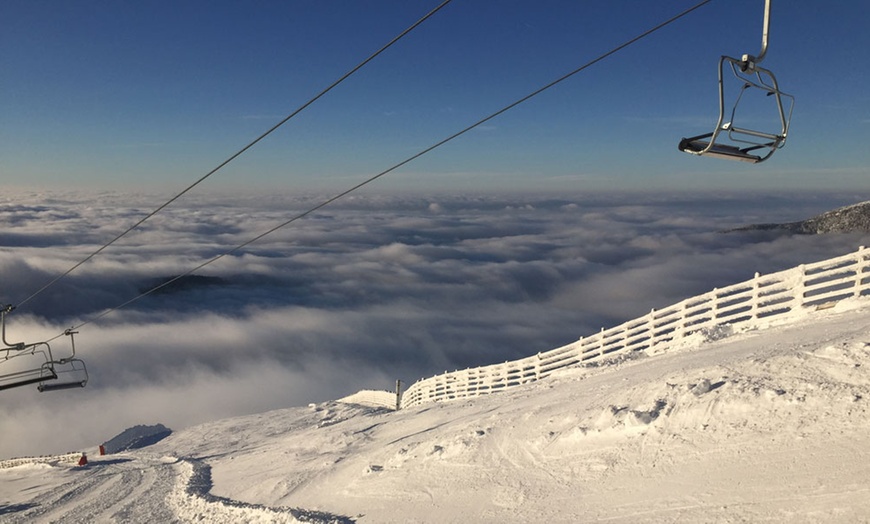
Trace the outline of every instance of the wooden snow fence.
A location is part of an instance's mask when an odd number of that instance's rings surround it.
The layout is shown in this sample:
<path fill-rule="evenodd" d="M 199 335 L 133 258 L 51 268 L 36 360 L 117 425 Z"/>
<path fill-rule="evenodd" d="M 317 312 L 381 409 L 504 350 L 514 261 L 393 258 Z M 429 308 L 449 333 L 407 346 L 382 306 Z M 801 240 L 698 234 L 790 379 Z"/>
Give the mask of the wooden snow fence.
<path fill-rule="evenodd" d="M 401 408 L 408 408 L 428 402 L 461 399 L 488 394 L 544 378 L 555 371 L 580 364 L 594 365 L 598 361 L 615 358 L 656 347 L 656 351 L 662 351 L 695 333 L 711 332 L 719 328 L 780 316 L 784 319 L 800 311 L 813 311 L 828 308 L 842 299 L 870 295 L 870 251 L 862 245 L 856 252 L 846 255 L 764 276 L 756 273 L 753 279 L 693 297 L 614 327 L 606 329 L 567 345 L 515 361 L 450 372 L 417 381 L 408 388 L 401 397 Z"/>

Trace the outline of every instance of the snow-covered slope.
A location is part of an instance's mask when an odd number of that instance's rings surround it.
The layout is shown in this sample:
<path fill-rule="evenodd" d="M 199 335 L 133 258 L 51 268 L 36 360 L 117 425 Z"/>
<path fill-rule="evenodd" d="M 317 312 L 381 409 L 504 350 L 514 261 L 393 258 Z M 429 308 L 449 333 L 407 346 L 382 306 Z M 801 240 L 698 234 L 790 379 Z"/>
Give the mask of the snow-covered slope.
<path fill-rule="evenodd" d="M 794 233 L 807 234 L 822 234 L 831 233 L 870 232 L 870 202 L 862 202 L 856 204 L 835 209 L 802 221 L 777 224 L 759 224 L 747 226 L 731 230 L 732 231 L 778 230 Z"/>
<path fill-rule="evenodd" d="M 138 522 L 169 521 L 240 522 L 579 522 L 601 520 L 620 522 L 856 522 L 870 520 L 870 301 L 860 298 L 808 314 L 801 322 L 738 333 L 716 340 L 702 339 L 659 355 L 643 356 L 602 367 L 567 369 L 547 379 L 499 394 L 463 401 L 431 404 L 397 412 L 334 402 L 212 422 L 174 433 L 154 446 L 126 454 L 93 460 L 86 468 L 35 463 L 0 470 L 0 518 L 5 522 L 47 522 L 58 520 Z"/>

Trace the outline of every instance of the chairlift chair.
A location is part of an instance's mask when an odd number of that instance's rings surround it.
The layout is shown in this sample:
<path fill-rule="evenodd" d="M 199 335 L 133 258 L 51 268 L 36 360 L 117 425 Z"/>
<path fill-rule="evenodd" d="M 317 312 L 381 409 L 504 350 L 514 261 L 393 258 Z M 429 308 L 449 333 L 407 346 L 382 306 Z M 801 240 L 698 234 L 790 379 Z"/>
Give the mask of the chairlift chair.
<path fill-rule="evenodd" d="M 0 352 L 6 352 L 0 359 L 0 383 L 0 390 L 35 384 L 39 384 L 56 379 L 57 375 L 54 369 L 50 366 L 46 366 L 52 359 L 50 347 L 46 342 L 18 348 L 13 347 L 3 348 Z"/>
<path fill-rule="evenodd" d="M 754 163 L 758 163 L 767 159 L 778 149 L 782 148 L 785 144 L 794 103 L 794 97 L 782 92 L 774 75 L 771 71 L 758 65 L 763 59 L 767 51 L 771 0 L 766 0 L 761 51 L 757 57 L 745 53 L 740 60 L 727 56 L 721 56 L 719 63 L 719 116 L 714 130 L 709 133 L 682 139 L 678 147 L 681 151 L 700 156 L 708 156 Z M 735 125 L 737 109 L 748 90 L 760 90 L 763 95 L 774 98 L 776 116 L 776 128 L 761 131 Z M 726 65 L 742 85 L 730 113 L 730 118 L 726 120 L 725 85 Z"/>
<path fill-rule="evenodd" d="M 40 392 L 54 391 L 58 390 L 80 388 L 85 387 L 88 381 L 88 373 L 84 361 L 80 359 L 71 358 L 47 363 L 43 365 L 44 369 L 53 373 L 55 378 L 47 381 L 40 381 L 37 388 Z"/>
<path fill-rule="evenodd" d="M 48 381 L 57 378 L 55 371 L 51 368 L 45 368 L 45 364 L 53 360 L 50 347 L 47 343 L 27 344 L 22 342 L 10 343 L 6 340 L 5 320 L 8 313 L 12 311 L 12 306 L 0 307 L 0 339 L 5 347 L 0 348 L 0 390 L 8 389 Z"/>
<path fill-rule="evenodd" d="M 85 387 L 89 378 L 86 366 L 83 360 L 75 357 L 75 344 L 73 335 L 77 333 L 68 329 L 63 333 L 70 337 L 72 349 L 70 357 L 50 361 L 43 364 L 43 368 L 50 371 L 54 374 L 55 378 L 48 381 L 43 381 L 38 384 L 37 389 L 41 392 L 53 391 Z"/>
<path fill-rule="evenodd" d="M 6 316 L 14 309 L 11 305 L 0 308 L 0 339 L 5 347 L 0 347 L 0 390 L 8 389 L 37 383 L 38 391 L 50 391 L 80 387 L 84 387 L 88 381 L 88 374 L 84 361 L 75 357 L 74 331 L 68 329 L 63 334 L 70 336 L 72 351 L 69 357 L 57 359 L 53 356 L 51 348 L 48 342 L 29 344 L 23 342 L 9 343 L 6 339 Z"/>

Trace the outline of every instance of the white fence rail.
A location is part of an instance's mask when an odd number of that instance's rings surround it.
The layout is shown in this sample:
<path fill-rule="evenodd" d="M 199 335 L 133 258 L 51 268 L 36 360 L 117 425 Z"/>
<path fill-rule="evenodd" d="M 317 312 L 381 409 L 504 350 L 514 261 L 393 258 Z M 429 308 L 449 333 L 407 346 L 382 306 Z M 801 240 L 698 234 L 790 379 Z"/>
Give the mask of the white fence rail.
<path fill-rule="evenodd" d="M 581 363 L 593 363 L 602 359 L 649 349 L 655 346 L 664 349 L 692 333 L 724 325 L 731 325 L 787 314 L 853 297 L 870 294 L 870 250 L 862 246 L 854 253 L 764 276 L 757 273 L 753 279 L 690 298 L 660 310 L 652 310 L 649 314 L 581 339 L 571 344 L 516 361 L 450 372 L 417 381 L 406 390 L 401 399 L 401 408 L 407 408 L 428 402 L 472 397 L 487 394 L 543 378 L 554 371 Z"/>

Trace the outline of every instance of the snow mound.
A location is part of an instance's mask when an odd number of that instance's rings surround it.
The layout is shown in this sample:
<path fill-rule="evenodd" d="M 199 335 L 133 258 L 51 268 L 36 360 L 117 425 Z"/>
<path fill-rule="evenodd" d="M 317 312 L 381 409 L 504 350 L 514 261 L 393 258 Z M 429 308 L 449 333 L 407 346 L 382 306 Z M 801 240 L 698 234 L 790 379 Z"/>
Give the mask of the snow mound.
<path fill-rule="evenodd" d="M 188 459 L 182 462 L 182 473 L 178 478 L 178 483 L 167 499 L 168 503 L 172 506 L 176 516 L 187 522 L 221 523 L 234 522 L 273 524 L 349 524 L 354 521 L 343 517 L 315 511 L 309 511 L 297 508 L 271 508 L 256 504 L 250 504 L 212 495 L 210 491 L 212 486 L 211 467 L 200 460 Z"/>
<path fill-rule="evenodd" d="M 110 454 L 143 448 L 154 444 L 164 439 L 172 433 L 170 429 L 159 423 L 155 425 L 138 425 L 127 429 L 106 442 L 102 444 L 105 453 Z"/>
<path fill-rule="evenodd" d="M 397 403 L 397 396 L 395 392 L 376 390 L 361 390 L 359 392 L 337 400 L 336 402 L 351 404 L 356 404 L 362 406 L 380 408 L 396 409 Z"/>

